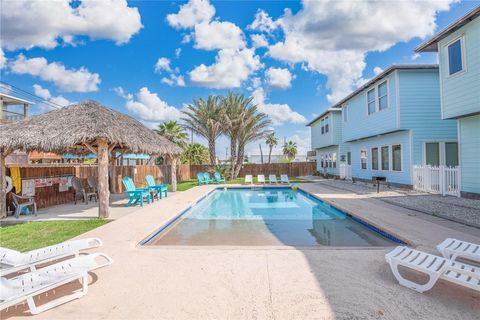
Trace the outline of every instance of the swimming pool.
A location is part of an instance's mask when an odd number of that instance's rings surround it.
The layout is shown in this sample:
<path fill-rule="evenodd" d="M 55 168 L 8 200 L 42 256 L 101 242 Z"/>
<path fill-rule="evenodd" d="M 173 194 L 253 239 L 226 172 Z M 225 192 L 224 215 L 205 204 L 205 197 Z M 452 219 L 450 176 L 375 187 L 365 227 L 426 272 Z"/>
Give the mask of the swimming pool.
<path fill-rule="evenodd" d="M 332 246 L 347 247 L 393 246 L 401 241 L 372 227 L 359 220 L 351 217 L 337 209 L 300 190 L 295 191 L 289 188 L 229 188 L 227 189 L 217 189 L 165 226 L 160 229 L 147 239 L 144 244 L 156 246 L 165 245 L 184 245 L 197 246 L 220 245 L 260 246 L 265 245 L 283 245 L 305 247 Z"/>

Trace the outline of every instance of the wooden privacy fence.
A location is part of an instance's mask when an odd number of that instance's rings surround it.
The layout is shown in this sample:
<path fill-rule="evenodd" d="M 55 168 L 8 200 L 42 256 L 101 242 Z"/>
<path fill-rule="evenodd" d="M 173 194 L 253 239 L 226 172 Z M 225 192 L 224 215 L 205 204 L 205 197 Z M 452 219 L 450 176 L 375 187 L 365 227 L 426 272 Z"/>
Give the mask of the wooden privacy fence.
<path fill-rule="evenodd" d="M 268 174 L 273 174 L 277 175 L 286 174 L 290 177 L 296 177 L 301 176 L 312 175 L 316 170 L 316 162 L 294 162 L 292 163 L 284 163 L 262 164 L 244 164 L 241 170 L 240 169 L 239 177 L 243 177 L 248 174 L 256 175 L 261 174 L 270 175 Z M 215 171 L 216 166 L 206 165 L 190 165 L 190 179 L 196 179 L 197 172 L 211 172 Z"/>

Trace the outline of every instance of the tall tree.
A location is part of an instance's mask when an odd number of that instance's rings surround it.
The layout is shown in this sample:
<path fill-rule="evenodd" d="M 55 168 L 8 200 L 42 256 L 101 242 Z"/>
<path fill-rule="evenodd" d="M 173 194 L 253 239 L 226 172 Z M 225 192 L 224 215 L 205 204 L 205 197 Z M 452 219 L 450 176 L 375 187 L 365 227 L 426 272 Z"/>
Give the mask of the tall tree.
<path fill-rule="evenodd" d="M 217 138 L 222 134 L 222 125 L 220 117 L 221 117 L 219 102 L 219 98 L 216 96 L 209 95 L 206 101 L 202 98 L 194 100 L 193 104 L 188 105 L 184 111 L 182 111 L 187 117 L 183 118 L 186 127 L 195 133 L 205 138 L 208 142 L 208 147 L 210 155 L 210 164 L 215 165 L 216 161 L 215 143 Z"/>
<path fill-rule="evenodd" d="M 178 145 L 182 148 L 185 149 L 187 145 L 188 138 L 188 134 L 186 133 L 185 128 L 178 124 L 177 121 L 167 121 L 157 126 L 159 127 L 153 131 L 157 132 L 156 133 L 164 137 L 170 141 Z"/>
<path fill-rule="evenodd" d="M 287 158 L 289 160 L 293 160 L 297 154 L 297 143 L 291 140 L 288 140 L 290 141 L 284 143 L 283 148 L 283 153 Z"/>
<path fill-rule="evenodd" d="M 266 139 L 266 143 L 269 147 L 268 163 L 270 164 L 271 162 L 271 155 L 273 148 L 274 147 L 278 145 L 278 139 L 273 132 L 269 134 L 268 134 Z"/>
<path fill-rule="evenodd" d="M 185 149 L 181 156 L 181 162 L 196 165 L 206 164 L 208 163 L 210 159 L 209 152 L 208 148 L 198 143 L 192 143 L 194 144 L 189 144 Z"/>

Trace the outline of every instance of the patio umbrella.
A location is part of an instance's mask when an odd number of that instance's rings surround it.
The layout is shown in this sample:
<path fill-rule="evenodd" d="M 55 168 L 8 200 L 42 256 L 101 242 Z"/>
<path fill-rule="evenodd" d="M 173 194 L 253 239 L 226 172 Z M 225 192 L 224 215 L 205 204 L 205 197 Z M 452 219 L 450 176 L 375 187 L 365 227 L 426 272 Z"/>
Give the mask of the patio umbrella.
<path fill-rule="evenodd" d="M 122 153 L 129 152 L 165 156 L 171 164 L 172 176 L 172 189 L 176 189 L 176 160 L 182 151 L 180 147 L 149 129 L 132 117 L 103 106 L 97 101 L 85 101 L 14 123 L 0 126 L 0 182 L 0 216 L 6 216 L 6 197 L 4 185 L 5 177 L 5 157 L 15 150 L 81 154 L 96 153 L 98 161 L 99 217 L 105 218 L 109 216 L 109 203 L 108 174 L 109 156 L 113 151 Z"/>

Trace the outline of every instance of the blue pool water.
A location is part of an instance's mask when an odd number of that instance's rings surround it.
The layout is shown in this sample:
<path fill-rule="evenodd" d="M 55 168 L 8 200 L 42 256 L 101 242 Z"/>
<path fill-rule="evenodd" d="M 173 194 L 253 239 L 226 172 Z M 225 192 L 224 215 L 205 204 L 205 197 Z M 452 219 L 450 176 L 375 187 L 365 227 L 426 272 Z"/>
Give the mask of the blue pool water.
<path fill-rule="evenodd" d="M 217 189 L 187 211 L 176 221 L 163 230 L 147 244 L 152 245 L 277 245 L 302 246 L 393 246 L 395 242 L 365 226 L 333 207 L 301 191 L 295 191 L 285 188 L 235 189 Z"/>

